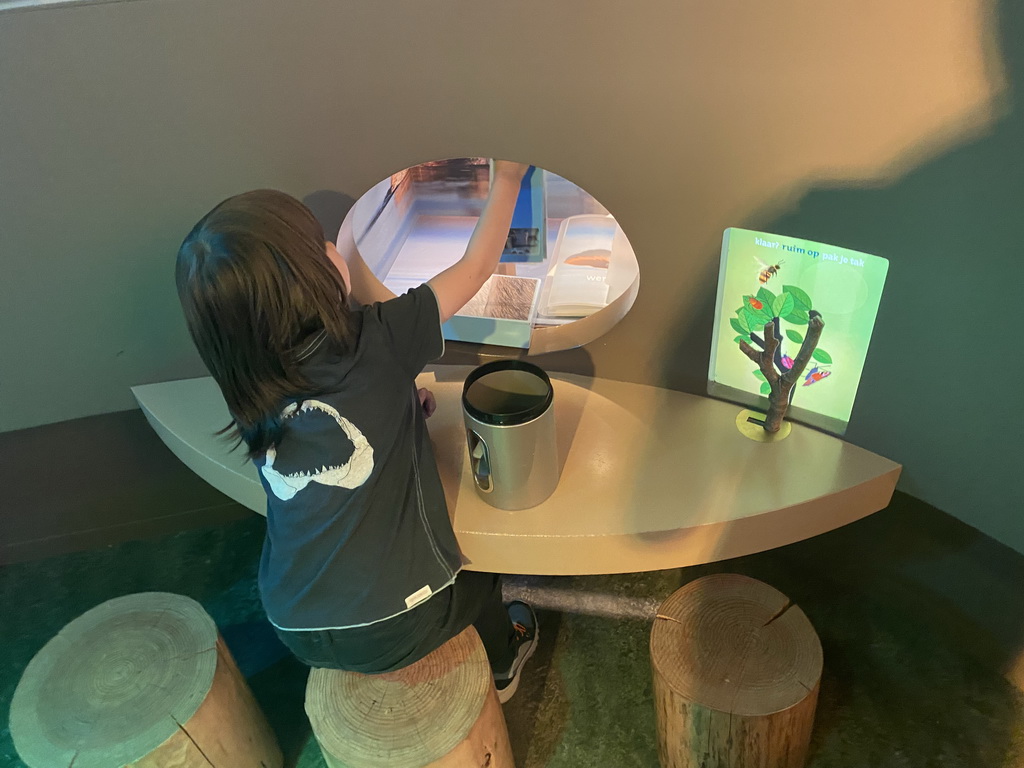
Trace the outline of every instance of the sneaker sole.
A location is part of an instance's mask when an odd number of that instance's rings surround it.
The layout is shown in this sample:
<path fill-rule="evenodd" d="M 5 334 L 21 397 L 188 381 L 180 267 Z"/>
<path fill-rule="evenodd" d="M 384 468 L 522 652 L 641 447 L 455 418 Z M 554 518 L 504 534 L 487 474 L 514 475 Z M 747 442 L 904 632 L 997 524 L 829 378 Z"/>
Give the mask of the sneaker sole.
<path fill-rule="evenodd" d="M 505 704 L 511 699 L 517 690 L 522 671 L 526 664 L 534 653 L 539 643 L 539 626 L 535 631 L 534 640 L 527 652 L 517 672 L 506 687 L 497 691 L 498 699 L 500 704 Z"/>

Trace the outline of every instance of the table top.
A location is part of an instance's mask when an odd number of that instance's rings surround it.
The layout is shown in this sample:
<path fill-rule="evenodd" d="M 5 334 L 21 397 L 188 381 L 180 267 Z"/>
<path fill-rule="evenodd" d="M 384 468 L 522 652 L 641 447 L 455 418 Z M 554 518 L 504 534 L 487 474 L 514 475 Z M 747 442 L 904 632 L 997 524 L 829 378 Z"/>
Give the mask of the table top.
<path fill-rule="evenodd" d="M 745 438 L 735 426 L 740 407 L 716 400 L 646 385 L 552 372 L 561 477 L 554 494 L 533 509 L 501 511 L 484 502 L 475 490 L 469 464 L 459 396 L 470 366 L 435 366 L 420 375 L 418 383 L 433 390 L 438 406 L 428 425 L 457 538 L 472 570 L 506 573 L 559 575 L 645 571 L 706 563 L 775 548 L 837 528 L 888 506 L 901 470 L 900 465 L 830 435 L 795 423 L 786 439 L 765 443 Z M 173 452 L 204 479 L 241 504 L 265 515 L 266 499 L 254 467 L 213 432 L 229 422 L 228 410 L 212 377 L 139 386 L 132 389 L 149 422 Z"/>

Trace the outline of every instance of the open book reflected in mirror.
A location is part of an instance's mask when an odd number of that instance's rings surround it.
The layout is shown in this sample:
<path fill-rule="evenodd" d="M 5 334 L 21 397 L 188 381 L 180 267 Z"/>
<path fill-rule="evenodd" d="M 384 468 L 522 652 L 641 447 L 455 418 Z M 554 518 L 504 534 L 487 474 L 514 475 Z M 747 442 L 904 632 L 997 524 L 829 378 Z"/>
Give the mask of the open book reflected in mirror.
<path fill-rule="evenodd" d="M 562 221 L 552 255 L 552 263 L 542 295 L 539 313 L 542 317 L 559 318 L 575 318 L 587 316 L 605 307 L 609 299 L 609 279 L 614 243 L 618 225 L 611 216 L 581 215 L 566 218 Z"/>

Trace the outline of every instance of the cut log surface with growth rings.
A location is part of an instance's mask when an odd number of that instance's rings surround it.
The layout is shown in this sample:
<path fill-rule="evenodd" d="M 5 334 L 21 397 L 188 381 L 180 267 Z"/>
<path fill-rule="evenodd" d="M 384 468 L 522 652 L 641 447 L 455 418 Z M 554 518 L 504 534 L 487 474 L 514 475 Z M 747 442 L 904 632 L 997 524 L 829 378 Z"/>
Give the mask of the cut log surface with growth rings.
<path fill-rule="evenodd" d="M 328 768 L 510 768 L 514 766 L 504 715 L 495 690 L 490 665 L 476 630 L 471 626 L 416 663 L 397 671 L 376 675 L 317 668 L 311 671 L 306 690 L 306 711 Z"/>
<path fill-rule="evenodd" d="M 68 624 L 37 653 L 24 672 L 11 702 L 10 727 L 15 749 L 30 768 L 234 768 L 281 768 L 283 761 L 276 739 L 212 620 L 199 603 L 181 595 L 153 592 L 128 595 L 102 603 Z"/>
<path fill-rule="evenodd" d="M 660 759 L 663 768 L 802 768 L 806 760 L 824 659 L 819 639 L 804 613 L 774 588 L 743 575 L 718 574 L 697 579 L 678 590 L 663 603 L 652 626 L 651 652 Z"/>

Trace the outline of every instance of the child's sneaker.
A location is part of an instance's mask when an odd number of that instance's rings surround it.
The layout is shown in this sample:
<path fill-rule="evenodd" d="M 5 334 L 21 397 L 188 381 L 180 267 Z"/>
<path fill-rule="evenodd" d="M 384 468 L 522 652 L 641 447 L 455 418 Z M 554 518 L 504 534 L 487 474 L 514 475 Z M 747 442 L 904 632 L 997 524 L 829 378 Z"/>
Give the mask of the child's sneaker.
<path fill-rule="evenodd" d="M 501 676 L 495 676 L 495 685 L 500 703 L 505 703 L 513 696 L 517 689 L 522 668 L 535 651 L 539 638 L 539 631 L 536 616 L 531 606 L 521 601 L 514 601 L 508 604 L 507 609 L 515 630 L 516 655 L 508 673 Z"/>

